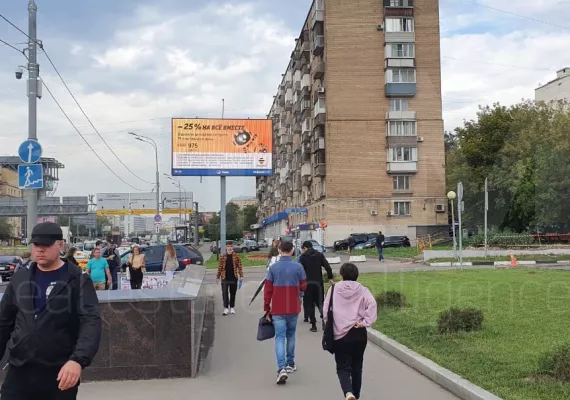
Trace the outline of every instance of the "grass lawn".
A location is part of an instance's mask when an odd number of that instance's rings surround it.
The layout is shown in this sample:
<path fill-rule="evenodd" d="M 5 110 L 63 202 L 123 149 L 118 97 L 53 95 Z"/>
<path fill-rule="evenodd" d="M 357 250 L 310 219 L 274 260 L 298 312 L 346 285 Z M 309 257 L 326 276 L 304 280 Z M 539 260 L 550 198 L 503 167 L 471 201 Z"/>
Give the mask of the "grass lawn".
<path fill-rule="evenodd" d="M 262 253 L 251 253 L 245 254 L 241 253 L 237 255 L 239 255 L 242 261 L 243 267 L 252 267 L 265 266 L 267 261 L 267 256 L 265 253 L 265 258 L 261 259 L 257 259 L 251 260 L 247 258 L 247 255 L 262 255 Z M 218 261 L 215 254 L 211 254 L 213 255 L 203 264 L 206 266 L 206 269 L 218 269 Z"/>
<path fill-rule="evenodd" d="M 538 370 L 540 357 L 545 353 L 570 342 L 570 272 L 526 269 L 494 270 L 445 271 L 363 275 L 360 280 L 375 294 L 387 290 L 397 290 L 404 293 L 410 306 L 402 311 L 380 310 L 375 328 L 446 368 L 507 400 L 546 400 L 570 398 L 570 384 L 561 384 L 550 381 L 537 381 L 531 378 Z M 437 318 L 440 312 L 453 306 L 478 307 L 484 312 L 484 331 L 467 334 L 439 335 L 435 330 Z"/>
<path fill-rule="evenodd" d="M 570 261 L 570 255 L 517 255 L 516 257 L 518 261 L 538 261 L 551 262 L 555 263 L 560 260 L 561 261 Z M 510 261 L 510 256 L 490 256 L 488 257 L 467 257 L 463 259 L 464 262 L 483 261 L 495 262 L 504 261 Z M 437 258 L 426 261 L 430 263 L 445 262 L 457 262 L 457 259 L 453 258 Z"/>

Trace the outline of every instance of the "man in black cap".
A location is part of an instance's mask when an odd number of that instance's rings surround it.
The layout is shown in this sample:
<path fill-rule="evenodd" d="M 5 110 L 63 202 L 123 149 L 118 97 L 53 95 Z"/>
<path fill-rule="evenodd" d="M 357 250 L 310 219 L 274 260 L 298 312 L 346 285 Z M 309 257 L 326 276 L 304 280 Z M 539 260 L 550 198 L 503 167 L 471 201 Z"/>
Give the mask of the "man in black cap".
<path fill-rule="evenodd" d="M 8 349 L 8 368 L 0 392 L 1 400 L 30 400 L 34 399 L 51 400 L 76 399 L 82 369 L 89 365 L 98 351 L 101 335 L 101 322 L 98 298 L 89 275 L 83 274 L 79 267 L 68 261 L 62 261 L 59 256 L 63 243 L 62 229 L 56 224 L 47 222 L 35 225 L 31 237 L 33 261 L 28 268 L 22 268 L 14 274 L 0 302 L 0 356 Z"/>
<path fill-rule="evenodd" d="M 324 286 L 322 269 L 325 269 L 330 285 L 334 284 L 334 276 L 331 268 L 325 256 L 321 253 L 315 250 L 311 241 L 305 241 L 302 245 L 303 254 L 299 258 L 299 262 L 303 265 L 307 278 L 307 288 L 304 295 L 303 301 L 306 313 L 305 322 L 311 322 L 310 332 L 317 332 L 315 308 L 319 308 L 320 318 L 323 318 Z"/>

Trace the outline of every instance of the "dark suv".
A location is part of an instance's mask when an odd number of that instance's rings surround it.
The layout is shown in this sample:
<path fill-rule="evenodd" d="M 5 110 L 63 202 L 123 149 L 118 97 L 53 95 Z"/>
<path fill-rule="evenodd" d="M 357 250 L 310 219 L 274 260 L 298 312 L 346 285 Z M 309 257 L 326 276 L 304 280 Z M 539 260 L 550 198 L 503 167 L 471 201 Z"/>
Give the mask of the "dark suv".
<path fill-rule="evenodd" d="M 162 244 L 156 245 L 142 246 L 140 247 L 141 251 L 145 256 L 146 270 L 149 272 L 161 272 L 162 270 L 164 256 L 166 249 L 166 245 Z M 202 265 L 204 261 L 200 252 L 194 247 L 188 244 L 173 244 L 179 264 L 179 268 L 176 270 L 184 270 L 187 265 L 194 264 Z M 123 270 L 125 270 L 127 262 L 132 250 L 129 250 L 122 254 L 121 255 L 121 265 Z"/>
<path fill-rule="evenodd" d="M 377 235 L 377 233 L 352 233 L 349 237 L 353 237 L 355 241 L 355 245 L 362 244 L 360 243 L 365 243 L 371 239 L 375 238 Z M 335 240 L 333 247 L 334 251 L 344 250 L 348 250 L 348 238 L 336 241 Z"/>
<path fill-rule="evenodd" d="M 20 257 L 14 256 L 0 256 L 0 273 L 1 281 L 3 282 L 10 279 L 14 273 L 16 267 L 20 261 Z"/>

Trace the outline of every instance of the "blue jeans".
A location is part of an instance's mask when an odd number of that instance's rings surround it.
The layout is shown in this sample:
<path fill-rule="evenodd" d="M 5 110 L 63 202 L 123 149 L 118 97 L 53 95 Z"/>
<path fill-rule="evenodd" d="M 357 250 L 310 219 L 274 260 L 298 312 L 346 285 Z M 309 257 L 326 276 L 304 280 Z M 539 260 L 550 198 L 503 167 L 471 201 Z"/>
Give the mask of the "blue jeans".
<path fill-rule="evenodd" d="M 275 348 L 278 370 L 279 371 L 287 366 L 293 366 L 295 362 L 296 328 L 298 319 L 298 314 L 293 315 L 273 315 L 273 322 L 275 330 Z"/>
<path fill-rule="evenodd" d="M 377 247 L 377 249 L 379 257 L 379 261 L 383 261 L 384 259 L 383 252 L 383 248 L 381 247 Z"/>

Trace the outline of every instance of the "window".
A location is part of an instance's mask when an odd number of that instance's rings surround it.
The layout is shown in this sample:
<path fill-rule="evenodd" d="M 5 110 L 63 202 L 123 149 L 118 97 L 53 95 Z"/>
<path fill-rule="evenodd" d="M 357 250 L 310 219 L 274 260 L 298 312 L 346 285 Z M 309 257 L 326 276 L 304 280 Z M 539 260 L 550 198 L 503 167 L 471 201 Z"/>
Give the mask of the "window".
<path fill-rule="evenodd" d="M 404 43 L 402 44 L 390 44 L 391 50 L 391 57 L 398 58 L 414 58 L 415 56 L 415 44 L 411 43 Z"/>
<path fill-rule="evenodd" d="M 414 32 L 414 22 L 413 18 L 386 18 L 385 23 L 385 32 Z"/>
<path fill-rule="evenodd" d="M 404 5 L 404 0 L 389 0 L 389 3 L 391 7 L 403 7 Z"/>
<path fill-rule="evenodd" d="M 397 215 L 403 216 L 407 216 L 411 215 L 411 202 L 394 202 L 394 214 Z"/>
<path fill-rule="evenodd" d="M 417 136 L 417 126 L 415 121 L 389 121 L 389 131 L 388 129 L 389 136 Z"/>
<path fill-rule="evenodd" d="M 390 99 L 390 111 L 408 111 L 408 100 L 406 99 Z"/>
<path fill-rule="evenodd" d="M 411 68 L 397 68 L 391 70 L 392 74 L 392 79 L 391 83 L 415 83 L 415 69 Z"/>
<path fill-rule="evenodd" d="M 394 191 L 405 190 L 410 190 L 410 176 L 393 176 L 393 189 Z"/>
<path fill-rule="evenodd" d="M 417 162 L 417 147 L 395 147 L 389 149 L 389 162 Z"/>

